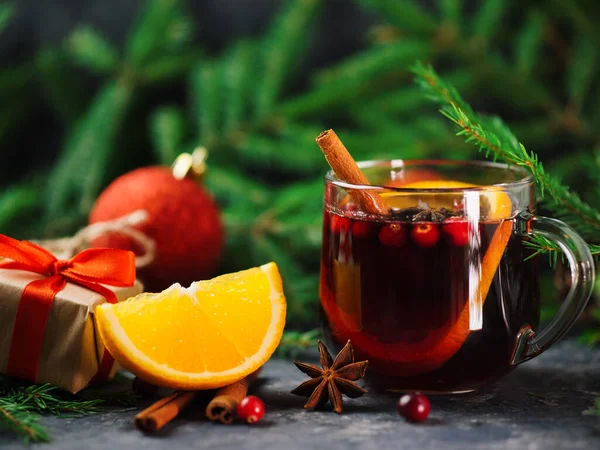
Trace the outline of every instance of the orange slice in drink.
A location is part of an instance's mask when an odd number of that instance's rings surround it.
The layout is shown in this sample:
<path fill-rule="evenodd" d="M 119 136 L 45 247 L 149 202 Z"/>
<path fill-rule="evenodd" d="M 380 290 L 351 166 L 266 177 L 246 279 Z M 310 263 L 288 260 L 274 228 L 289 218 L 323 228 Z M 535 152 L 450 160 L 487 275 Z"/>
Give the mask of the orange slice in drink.
<path fill-rule="evenodd" d="M 158 294 L 145 293 L 121 303 L 100 305 L 95 312 L 101 336 L 107 349 L 120 364 L 134 374 L 153 384 L 174 389 L 192 390 L 217 388 L 238 381 L 259 368 L 270 358 L 280 341 L 285 324 L 286 304 L 279 272 L 275 263 L 194 283 L 188 289 L 176 284 Z"/>
<path fill-rule="evenodd" d="M 442 366 L 461 348 L 471 332 L 470 325 L 469 300 L 465 302 L 464 306 L 457 320 L 446 324 L 434 332 L 428 331 L 425 339 L 415 342 L 381 343 L 377 337 L 363 332 L 356 324 L 356 320 L 349 319 L 337 302 L 337 298 L 322 282 L 321 287 L 321 304 L 331 326 L 333 334 L 340 343 L 351 339 L 354 348 L 361 357 L 368 357 L 371 367 L 376 368 L 380 365 L 385 368 L 387 375 L 410 376 L 429 372 Z M 480 298 L 485 301 L 505 248 L 512 233 L 512 222 L 507 220 L 499 224 L 482 261 L 481 279 L 479 281 Z M 390 366 L 396 366 L 397 373 L 390 373 Z M 322 266 L 323 276 L 327 276 L 326 269 Z"/>
<path fill-rule="evenodd" d="M 434 332 L 428 332 L 426 338 L 415 342 L 381 343 L 377 337 L 363 332 L 354 321 L 349 321 L 341 308 L 337 294 L 328 291 L 322 282 L 321 295 L 321 303 L 331 325 L 334 336 L 341 342 L 350 339 L 356 351 L 360 354 L 369 358 L 371 367 L 385 366 L 388 375 L 410 376 L 432 371 L 440 367 L 450 359 L 462 346 L 471 332 L 470 325 L 469 300 L 468 298 L 457 320 L 446 324 Z M 480 193 L 489 203 L 488 219 L 500 222 L 481 261 L 481 277 L 478 281 L 479 296 L 484 302 L 512 233 L 512 221 L 508 220 L 512 214 L 512 203 L 507 193 L 490 189 Z M 408 184 L 404 186 L 417 189 L 440 188 L 459 188 L 476 187 L 475 185 L 449 180 L 428 180 Z M 390 206 L 401 207 L 414 206 L 414 193 L 410 205 L 406 205 L 407 195 L 392 192 L 382 194 Z M 433 193 L 432 201 L 438 207 L 449 199 L 442 198 L 445 193 Z M 396 366 L 398 373 L 390 373 L 390 365 Z M 326 268 L 322 266 L 321 271 L 326 275 Z"/>
<path fill-rule="evenodd" d="M 401 192 L 385 192 L 381 194 L 390 207 L 399 208 L 404 208 L 416 206 L 417 198 L 427 203 L 430 207 L 435 208 L 445 207 L 452 210 L 454 203 L 462 201 L 464 196 L 462 193 L 446 192 L 417 192 L 413 193 Z M 494 221 L 498 220 L 502 220 L 511 216 L 512 212 L 513 204 L 509 196 L 504 192 L 497 188 L 491 186 L 480 192 L 482 206 L 485 207 L 487 219 Z M 418 189 L 457 189 L 478 187 L 482 186 L 463 182 L 451 180 L 423 180 L 401 185 L 403 188 Z"/>

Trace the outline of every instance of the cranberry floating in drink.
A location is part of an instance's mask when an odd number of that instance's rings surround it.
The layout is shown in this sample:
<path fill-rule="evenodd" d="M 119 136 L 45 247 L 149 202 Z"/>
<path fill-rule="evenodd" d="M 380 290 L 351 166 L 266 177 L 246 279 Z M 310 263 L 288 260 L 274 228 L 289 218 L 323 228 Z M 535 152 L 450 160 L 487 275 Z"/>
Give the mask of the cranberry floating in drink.
<path fill-rule="evenodd" d="M 593 263 L 585 245 L 574 231 L 559 221 L 532 216 L 535 210 L 532 180 L 521 169 L 497 163 L 384 161 L 359 163 L 360 171 L 348 153 L 339 150 L 339 141 L 319 142 L 332 136 L 320 135 L 318 141 L 335 172 L 328 173 L 326 180 L 320 295 L 322 324 L 330 346 L 343 345 L 350 339 L 358 359 L 369 359 L 368 377 L 373 384 L 382 388 L 433 393 L 453 393 L 471 391 L 507 373 L 519 363 L 541 353 L 565 333 L 579 314 L 588 299 L 593 278 Z M 577 266 L 564 315 L 557 316 L 544 331 L 537 333 L 540 309 L 537 262 L 526 245 L 531 234 L 540 234 L 558 242 L 572 254 L 567 259 Z"/>

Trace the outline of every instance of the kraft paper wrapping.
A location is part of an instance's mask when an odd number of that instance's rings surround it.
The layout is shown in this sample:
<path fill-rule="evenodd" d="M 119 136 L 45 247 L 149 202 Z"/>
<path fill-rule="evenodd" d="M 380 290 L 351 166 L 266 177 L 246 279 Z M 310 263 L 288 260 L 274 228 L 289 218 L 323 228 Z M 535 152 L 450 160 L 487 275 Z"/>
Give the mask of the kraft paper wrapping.
<path fill-rule="evenodd" d="M 96 306 L 105 302 L 104 297 L 95 292 L 72 283 L 67 283 L 66 287 L 57 294 L 52 305 L 44 337 L 44 341 L 40 357 L 37 382 L 56 385 L 70 392 L 75 393 L 86 387 L 97 371 L 104 351 L 104 347 L 98 334 L 93 313 Z M 7 365 L 16 314 L 21 295 L 26 285 L 32 281 L 45 277 L 28 271 L 0 269 L 0 373 L 5 373 Z M 130 287 L 117 288 L 103 285 L 114 292 L 119 301 L 125 300 L 142 292 L 143 288 L 141 282 L 137 281 Z M 116 364 L 111 372 L 111 378 L 116 370 Z"/>

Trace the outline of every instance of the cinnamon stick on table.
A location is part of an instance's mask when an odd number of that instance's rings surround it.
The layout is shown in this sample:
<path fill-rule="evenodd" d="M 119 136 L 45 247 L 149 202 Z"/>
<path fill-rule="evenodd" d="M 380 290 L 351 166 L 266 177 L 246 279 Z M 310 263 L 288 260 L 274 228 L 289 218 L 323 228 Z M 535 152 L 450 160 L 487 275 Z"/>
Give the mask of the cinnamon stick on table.
<path fill-rule="evenodd" d="M 159 430 L 165 425 L 174 419 L 195 397 L 199 391 L 177 391 L 155 403 L 135 416 L 134 421 L 134 426 L 140 430 L 146 432 L 155 432 Z"/>
<path fill-rule="evenodd" d="M 177 417 L 182 410 L 198 395 L 206 393 L 208 391 L 178 391 L 158 401 L 138 414 L 134 419 L 134 426 L 141 431 L 150 433 L 158 431 L 168 423 Z M 207 417 L 211 420 L 227 424 L 233 423 L 236 408 L 238 404 L 247 394 L 248 389 L 257 378 L 260 371 L 260 369 L 247 377 L 232 384 L 224 387 L 217 391 L 213 399 L 208 405 L 206 412 Z"/>
<path fill-rule="evenodd" d="M 339 180 L 352 184 L 366 186 L 370 185 L 368 180 L 337 135 L 332 129 L 322 132 L 315 140 L 323 152 L 324 156 Z M 349 193 L 355 198 L 366 212 L 381 215 L 388 215 L 390 211 L 389 207 L 382 197 L 378 193 L 364 189 L 358 189 L 352 190 L 348 189 Z"/>
<path fill-rule="evenodd" d="M 217 392 L 215 396 L 208 405 L 206 409 L 206 416 L 213 421 L 225 424 L 229 424 L 233 423 L 237 406 L 241 400 L 247 396 L 248 389 L 258 377 L 260 369 L 245 378 L 237 382 L 222 388 Z"/>

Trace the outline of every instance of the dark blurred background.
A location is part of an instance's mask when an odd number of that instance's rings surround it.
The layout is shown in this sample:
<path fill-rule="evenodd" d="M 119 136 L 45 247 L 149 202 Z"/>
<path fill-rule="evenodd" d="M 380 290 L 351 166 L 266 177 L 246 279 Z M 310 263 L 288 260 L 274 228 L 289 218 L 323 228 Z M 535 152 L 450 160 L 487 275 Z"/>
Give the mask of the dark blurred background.
<path fill-rule="evenodd" d="M 30 60 L 41 48 L 60 47 L 74 29 L 81 24 L 88 24 L 103 35 L 116 46 L 122 46 L 145 0 L 104 0 L 100 2 L 72 0 L 21 0 L 12 3 L 15 7 L 13 18 L 0 38 L 0 64 L 4 66 Z M 244 37 L 255 37 L 265 30 L 285 0 L 200 0 L 186 2 L 188 12 L 196 24 L 194 41 L 209 53 L 215 55 L 237 39 Z M 368 27 L 376 21 L 376 15 L 347 0 L 328 0 L 323 2 L 324 7 L 311 40 L 311 44 L 303 56 L 294 88 L 298 89 L 298 84 L 306 83 L 307 76 L 313 71 L 354 53 L 365 46 Z M 60 143 L 65 129 L 53 110 L 49 108 L 41 93 L 33 93 L 27 97 L 28 129 L 36 131 L 24 133 L 17 129 L 10 137 L 10 148 L 0 140 L 0 152 L 9 154 L 8 158 L 2 158 L 2 164 L 11 164 L 11 170 L 3 171 L 0 183 L 0 189 L 33 169 L 50 166 L 60 150 Z M 81 69 L 76 75 L 84 90 L 98 89 L 99 79 Z M 182 102 L 183 93 L 175 88 L 161 93 L 162 100 Z"/>
<path fill-rule="evenodd" d="M 431 65 L 479 111 L 500 116 L 529 151 L 537 152 L 547 171 L 579 193 L 592 208 L 600 208 L 600 82 L 600 5 L 594 0 L 201 0 L 106 0 L 98 2 L 70 0 L 23 0 L 0 3 L 0 232 L 19 238 L 50 238 L 71 235 L 88 223 L 89 213 L 101 192 L 117 177 L 141 166 L 171 164 L 179 154 L 203 145 L 209 149 L 208 171 L 203 183 L 220 207 L 228 241 L 219 271 L 236 270 L 274 260 L 279 265 L 287 284 L 291 318 L 299 327 L 315 323 L 322 219 L 322 176 L 327 166 L 313 139 L 325 128 L 335 128 L 356 159 L 391 158 L 486 159 L 474 146 L 455 136 L 455 130 L 415 84 L 409 68 L 418 60 Z M 564 276 L 553 281 L 548 274 L 543 286 L 551 315 L 564 295 Z M 586 224 L 577 219 L 570 222 L 592 243 L 598 243 L 599 223 Z M 598 328 L 590 338 L 600 341 Z"/>

